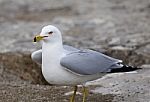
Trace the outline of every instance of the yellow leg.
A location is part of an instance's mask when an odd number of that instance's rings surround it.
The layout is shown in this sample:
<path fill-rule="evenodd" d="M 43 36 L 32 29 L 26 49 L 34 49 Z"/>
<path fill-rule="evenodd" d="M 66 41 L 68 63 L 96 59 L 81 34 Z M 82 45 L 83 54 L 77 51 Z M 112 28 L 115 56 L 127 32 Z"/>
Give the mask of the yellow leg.
<path fill-rule="evenodd" d="M 84 85 L 83 88 L 83 98 L 82 102 L 85 102 L 86 101 L 86 97 L 88 94 L 88 90 Z"/>
<path fill-rule="evenodd" d="M 77 90 L 78 87 L 76 85 L 74 88 L 74 92 L 70 100 L 70 102 L 74 102 Z"/>

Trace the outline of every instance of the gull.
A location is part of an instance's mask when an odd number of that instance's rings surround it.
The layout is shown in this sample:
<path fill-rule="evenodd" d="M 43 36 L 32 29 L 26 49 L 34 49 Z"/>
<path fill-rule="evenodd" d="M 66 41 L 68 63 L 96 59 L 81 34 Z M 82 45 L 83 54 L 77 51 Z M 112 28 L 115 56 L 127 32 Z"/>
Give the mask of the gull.
<path fill-rule="evenodd" d="M 74 92 L 71 98 L 70 97 L 70 102 L 74 102 L 76 93 L 77 91 L 78 85 L 83 85 L 83 97 L 82 102 L 85 102 L 88 91 L 86 87 L 85 88 L 85 83 L 89 81 L 95 80 L 102 77 L 103 76 L 110 73 L 125 72 L 133 71 L 138 69 L 139 68 L 129 66 L 122 64 L 122 60 L 116 59 L 103 54 L 99 52 L 88 49 L 85 49 L 81 50 L 67 45 L 63 45 L 62 40 L 62 36 L 60 30 L 56 27 L 52 25 L 48 25 L 48 26 L 43 27 L 41 33 L 38 35 L 34 37 L 34 42 L 41 42 L 42 46 L 42 49 L 36 51 L 31 54 L 31 56 L 32 60 L 41 65 L 42 69 L 42 73 L 47 82 L 51 84 L 57 85 L 74 86 Z"/>

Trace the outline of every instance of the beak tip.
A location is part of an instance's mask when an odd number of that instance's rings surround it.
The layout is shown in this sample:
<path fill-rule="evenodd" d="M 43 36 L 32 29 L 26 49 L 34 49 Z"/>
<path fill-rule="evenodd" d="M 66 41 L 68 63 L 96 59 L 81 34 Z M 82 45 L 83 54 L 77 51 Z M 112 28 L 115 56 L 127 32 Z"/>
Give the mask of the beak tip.
<path fill-rule="evenodd" d="M 33 40 L 33 42 L 34 42 L 38 41 L 36 39 L 36 36 Z"/>

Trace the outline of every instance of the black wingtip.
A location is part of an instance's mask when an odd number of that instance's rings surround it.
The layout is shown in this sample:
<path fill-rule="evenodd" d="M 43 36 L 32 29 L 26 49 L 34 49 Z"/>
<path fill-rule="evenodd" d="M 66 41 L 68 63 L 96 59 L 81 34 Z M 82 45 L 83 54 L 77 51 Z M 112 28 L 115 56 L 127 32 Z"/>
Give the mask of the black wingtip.
<path fill-rule="evenodd" d="M 124 72 L 128 72 L 138 70 L 143 68 L 141 68 L 130 66 L 124 65 L 123 67 L 114 69 L 111 70 L 110 73 L 115 73 Z"/>

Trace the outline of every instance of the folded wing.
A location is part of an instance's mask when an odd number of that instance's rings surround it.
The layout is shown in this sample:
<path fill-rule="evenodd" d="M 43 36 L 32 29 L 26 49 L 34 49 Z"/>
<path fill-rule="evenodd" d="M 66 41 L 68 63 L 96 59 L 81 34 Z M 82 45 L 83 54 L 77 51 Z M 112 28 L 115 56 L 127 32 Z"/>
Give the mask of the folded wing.
<path fill-rule="evenodd" d="M 124 65 L 120 64 L 122 61 L 105 55 L 101 53 L 91 50 L 83 50 L 81 51 L 82 50 L 78 51 L 68 54 L 64 57 L 61 59 L 60 64 L 69 70 L 76 73 L 83 75 L 90 75 L 94 74 L 99 73 L 111 72 L 112 69 L 120 68 Z"/>

